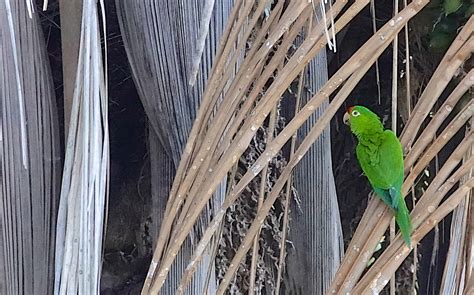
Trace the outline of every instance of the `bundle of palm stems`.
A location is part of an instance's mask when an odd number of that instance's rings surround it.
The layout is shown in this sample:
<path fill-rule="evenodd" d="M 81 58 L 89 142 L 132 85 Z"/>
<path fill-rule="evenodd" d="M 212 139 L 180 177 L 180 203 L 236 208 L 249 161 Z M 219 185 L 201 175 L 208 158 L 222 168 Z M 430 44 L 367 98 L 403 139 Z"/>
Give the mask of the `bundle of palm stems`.
<path fill-rule="evenodd" d="M 155 293 L 161 289 L 182 246 L 221 182 L 228 175 L 233 175 L 236 164 L 246 152 L 262 126 L 272 129 L 271 122 L 282 96 L 314 57 L 327 45 L 334 49 L 333 36 L 343 29 L 358 12 L 367 5 L 369 1 L 356 1 L 347 8 L 345 2 L 337 1 L 325 9 L 316 3 L 301 1 L 290 2 L 286 7 L 279 2 L 267 11 L 265 3 L 236 1 L 226 29 L 192 129 L 182 156 L 169 197 L 153 258 L 143 292 Z M 223 294 L 227 288 L 235 282 L 234 276 L 240 269 L 267 219 L 288 183 L 294 169 L 326 127 L 356 85 L 412 17 L 416 15 L 429 1 L 414 1 L 394 14 L 336 73 L 299 108 L 293 118 L 282 128 L 268 134 L 264 149 L 228 190 L 221 206 L 216 212 L 197 244 L 177 289 L 178 293 L 184 292 L 211 241 L 219 234 L 223 220 L 255 178 L 264 179 L 272 161 L 312 115 L 332 95 L 332 100 L 303 138 L 294 148 L 288 161 L 265 194 L 252 221 L 239 244 L 234 246 L 234 254 L 219 282 L 216 294 Z M 405 166 L 407 175 L 402 192 L 406 195 L 418 176 L 457 132 L 465 133 L 466 122 L 472 117 L 472 98 L 445 127 L 443 123 L 459 99 L 472 85 L 472 73 L 467 73 L 461 83 L 439 109 L 433 109 L 443 90 L 472 52 L 472 17 L 461 31 L 422 94 L 417 100 L 401 136 L 401 140 L 406 152 Z M 331 285 L 324 291 L 336 293 L 354 292 L 358 294 L 381 290 L 412 249 L 404 245 L 400 236 L 395 236 L 390 245 L 361 278 L 368 261 L 390 222 L 393 214 L 378 199 L 372 198 Z M 472 179 L 463 177 L 470 174 L 472 164 L 470 160 L 458 165 L 472 146 L 472 132 L 467 132 L 465 138 L 439 170 L 427 190 L 420 196 L 412 214 L 414 230 L 412 238 L 415 244 L 463 200 L 472 188 Z M 295 40 L 303 30 L 308 32 L 299 46 L 295 46 Z M 318 8 L 325 11 L 320 21 L 314 21 L 314 13 Z M 235 58 L 244 51 L 244 60 L 237 65 Z M 463 278 L 470 274 L 467 263 L 464 268 Z M 228 79 L 235 66 L 238 70 L 234 78 Z M 266 15 L 263 24 L 255 26 L 262 15 Z M 421 132 L 420 127 L 426 119 L 430 122 Z M 449 191 L 456 184 L 457 190 Z"/>
<path fill-rule="evenodd" d="M 298 292 L 305 294 L 377 294 L 389 285 L 391 294 L 396 294 L 396 272 L 412 253 L 413 285 L 416 286 L 417 247 L 444 219 L 451 222 L 449 244 L 441 284 L 442 294 L 469 294 L 474 292 L 473 209 L 472 199 L 474 156 L 473 114 L 474 70 L 466 66 L 474 50 L 474 15 L 466 21 L 419 95 L 410 93 L 409 23 L 431 0 L 395 1 L 393 15 L 377 29 L 374 0 L 298 1 L 191 0 L 117 1 L 118 18 L 132 74 L 149 122 L 149 143 L 151 174 L 153 255 L 142 290 L 142 294 L 274 294 Z M 1 156 L 0 257 L 0 294 L 99 294 L 103 243 L 105 233 L 109 179 L 107 56 L 105 13 L 103 1 L 83 0 L 80 4 L 82 18 L 72 26 L 81 31 L 78 40 L 64 46 L 78 51 L 78 58 L 63 55 L 65 88 L 72 86 L 66 93 L 67 132 L 61 184 L 57 113 L 44 42 L 33 0 L 0 1 L 0 152 Z M 332 167 L 329 125 L 366 73 L 377 65 L 377 59 L 393 45 L 392 109 L 392 129 L 397 132 L 397 115 L 400 103 L 406 108 L 399 136 L 404 150 L 405 176 L 401 195 L 408 198 L 413 230 L 409 247 L 396 231 L 391 210 L 371 193 L 366 209 L 344 254 L 340 216 Z M 374 18 L 373 35 L 332 74 L 328 77 L 326 49 L 337 51 L 336 36 L 347 29 L 354 18 L 370 4 Z M 406 98 L 398 97 L 398 52 L 405 52 Z M 399 36 L 405 39 L 405 49 L 398 50 Z M 389 231 L 391 240 L 379 246 Z"/>

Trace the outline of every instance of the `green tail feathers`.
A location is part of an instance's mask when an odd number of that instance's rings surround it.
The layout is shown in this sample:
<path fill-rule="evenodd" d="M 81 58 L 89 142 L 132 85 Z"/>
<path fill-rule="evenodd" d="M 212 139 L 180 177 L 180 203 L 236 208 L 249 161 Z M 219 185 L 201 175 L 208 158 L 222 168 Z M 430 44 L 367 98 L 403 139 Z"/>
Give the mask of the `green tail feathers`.
<path fill-rule="evenodd" d="M 407 208 L 406 204 L 404 200 L 401 200 L 398 205 L 398 209 L 395 217 L 403 238 L 407 245 L 409 246 L 411 245 L 411 241 L 410 234 L 411 236 L 412 227 L 410 218 L 410 214 Z"/>

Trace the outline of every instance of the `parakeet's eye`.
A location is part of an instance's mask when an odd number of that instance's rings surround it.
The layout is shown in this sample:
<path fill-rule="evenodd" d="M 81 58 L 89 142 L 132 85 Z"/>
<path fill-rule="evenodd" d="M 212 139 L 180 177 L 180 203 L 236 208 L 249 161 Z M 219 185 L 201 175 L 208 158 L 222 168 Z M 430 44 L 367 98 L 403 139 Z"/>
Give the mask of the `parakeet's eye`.
<path fill-rule="evenodd" d="M 356 117 L 360 115 L 361 114 L 357 111 L 355 110 L 353 111 L 352 112 L 352 116 Z"/>

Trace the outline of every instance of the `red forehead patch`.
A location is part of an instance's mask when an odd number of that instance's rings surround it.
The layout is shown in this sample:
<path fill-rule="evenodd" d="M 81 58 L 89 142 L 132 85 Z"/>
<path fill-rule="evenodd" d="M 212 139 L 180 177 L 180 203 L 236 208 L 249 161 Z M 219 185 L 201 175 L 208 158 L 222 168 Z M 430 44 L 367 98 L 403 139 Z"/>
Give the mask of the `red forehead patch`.
<path fill-rule="evenodd" d="M 350 114 L 355 107 L 353 106 L 349 107 L 347 109 L 348 114 L 349 112 Z"/>

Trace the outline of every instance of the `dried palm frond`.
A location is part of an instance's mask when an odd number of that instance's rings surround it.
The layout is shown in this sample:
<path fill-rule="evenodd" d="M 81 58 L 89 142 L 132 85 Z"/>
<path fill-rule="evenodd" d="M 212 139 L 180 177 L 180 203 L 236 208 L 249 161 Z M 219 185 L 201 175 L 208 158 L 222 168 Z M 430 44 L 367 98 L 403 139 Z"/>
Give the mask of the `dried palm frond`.
<path fill-rule="evenodd" d="M 192 132 L 188 143 L 189 149 L 185 149 L 182 170 L 188 168 L 186 174 L 171 192 L 168 212 L 174 212 L 186 196 L 185 203 L 173 233 L 169 233 L 171 220 L 167 219 L 162 228 L 160 238 L 144 289 L 147 293 L 158 262 L 160 268 L 155 275 L 156 281 L 150 292 L 159 290 L 174 256 L 179 249 L 180 244 L 186 236 L 190 227 L 199 215 L 200 210 L 212 193 L 219 181 L 238 159 L 274 104 L 305 65 L 322 47 L 325 41 L 320 24 L 316 25 L 312 32 L 275 76 L 274 81 L 252 110 L 253 102 L 268 78 L 265 73 L 274 71 L 280 52 L 286 52 L 287 47 L 307 20 L 312 8 L 302 2 L 294 2 L 283 14 L 275 30 L 270 32 L 266 42 L 254 44 L 258 50 L 251 50 L 243 63 L 242 68 L 230 88 L 239 90 L 225 97 L 220 107 L 226 111 L 218 112 L 213 122 L 206 131 L 198 113 L 195 133 Z M 257 175 L 289 138 L 313 112 L 327 96 L 355 70 L 364 65 L 356 76 L 360 78 L 370 65 L 373 56 L 381 53 L 387 45 L 387 40 L 397 32 L 408 18 L 414 15 L 423 5 L 413 5 L 401 12 L 401 20 L 385 27 L 382 31 L 383 38 L 375 37 L 349 62 L 350 66 L 341 69 L 342 74 L 336 76 L 310 101 L 275 139 L 267 145 L 266 151 L 245 174 L 242 179 L 228 195 L 222 207 L 201 240 L 185 275 L 189 277 L 225 212 L 251 180 Z M 306 139 L 300 146 L 295 158 L 286 168 L 264 203 L 232 262 L 218 292 L 222 292 L 229 282 L 240 261 L 244 256 L 260 226 L 290 174 L 292 169 L 309 147 L 311 142 Z M 225 77 L 221 64 L 225 64 L 225 59 L 215 66 L 216 75 L 211 77 L 206 93 L 201 109 L 203 113 L 210 109 L 218 92 L 221 75 Z M 343 100 L 348 94 L 347 82 L 344 89 L 345 97 L 339 98 L 329 109 L 332 113 L 321 116 L 323 123 L 315 126 L 309 134 L 311 140 L 316 139 Z M 367 2 L 356 2 L 353 7 L 336 22 L 335 27 L 338 32 Z M 263 74 L 256 76 L 258 68 L 286 29 L 290 29 L 284 36 L 273 56 L 276 59 L 266 63 L 266 68 Z M 241 108 L 235 108 L 240 98 L 247 90 L 251 82 L 255 82 L 252 89 Z M 234 41 L 231 34 L 227 40 L 228 46 L 222 52 L 228 54 Z M 340 2 L 336 2 L 331 13 L 337 14 L 344 5 Z M 165 256 L 160 260 L 161 254 L 169 240 Z M 225 129 L 227 134 L 220 141 L 216 141 Z M 237 134 L 234 126 L 243 126 Z M 217 143 L 221 145 L 217 150 L 218 154 L 212 155 L 216 150 Z M 242 15 L 246 15 L 246 6 L 244 6 Z M 199 134 L 201 138 L 195 142 L 195 137 Z M 230 145 L 227 139 L 231 140 L 235 133 L 234 139 Z M 199 128 L 204 131 L 198 133 Z"/>
<path fill-rule="evenodd" d="M 0 260 L 0 294 L 51 294 L 53 289 L 54 232 L 60 172 L 59 134 L 55 96 L 41 26 L 36 14 L 28 15 L 29 8 L 32 4 L 27 1 L 0 1 L 0 97 L 1 117 L 0 130 L 1 178 L 2 190 L 0 194 L 2 202 L 0 215 L 2 260 Z"/>
<path fill-rule="evenodd" d="M 423 132 L 417 137 L 421 124 L 431 111 L 438 98 L 464 61 L 471 56 L 474 44 L 472 34 L 474 30 L 474 17 L 471 17 L 463 28 L 439 65 L 416 105 L 400 139 L 405 148 L 410 146 L 405 161 L 405 171 L 407 175 L 403 188 L 403 194 L 407 194 L 415 180 L 430 162 L 455 134 L 462 131 L 462 127 L 474 116 L 474 102 L 472 97 L 462 109 L 449 123 L 444 129 L 438 130 L 461 97 L 474 83 L 474 73 L 472 69 L 457 86 L 438 111 L 433 111 L 433 116 Z M 395 239 L 372 266 L 362 279 L 358 281 L 367 264 L 378 241 L 387 228 L 391 214 L 378 199 L 373 199 L 369 204 L 366 211 L 352 240 L 342 264 L 331 287 L 330 292 L 353 292 L 357 293 L 378 292 L 384 287 L 388 280 L 410 252 L 409 248 L 403 244 L 399 235 Z M 418 201 L 411 214 L 414 231 L 412 244 L 416 244 L 441 220 L 459 205 L 462 200 L 471 189 L 473 184 L 472 177 L 467 180 L 452 194 L 446 195 L 465 175 L 470 173 L 473 166 L 472 158 L 457 168 L 467 150 L 471 149 L 474 139 L 472 131 L 470 131 L 437 173 L 434 179 Z M 440 205 L 443 198 L 448 199 Z M 437 132 L 439 137 L 434 139 Z"/>
<path fill-rule="evenodd" d="M 176 1 L 152 1 L 117 1 L 118 18 L 134 80 L 150 124 L 150 140 L 152 192 L 152 234 L 155 243 L 160 223 L 167 220 L 165 214 L 165 207 L 172 181 L 200 102 L 205 83 L 209 75 L 219 40 L 231 9 L 231 1 Z M 215 204 L 211 204 L 184 244 L 183 250 L 177 256 L 176 262 L 171 269 L 170 278 L 162 290 L 162 294 L 174 294 L 193 248 L 193 241 L 198 238 L 212 215 L 213 207 L 220 206 L 225 188 L 224 183 L 216 193 Z M 198 276 L 189 292 L 200 295 L 204 289 L 214 294 L 216 283 L 214 261 L 210 258 L 212 254 L 208 251 L 206 260 L 199 272 Z"/>
<path fill-rule="evenodd" d="M 263 10 L 262 6 L 251 1 L 237 1 L 219 51 L 195 121 L 182 156 L 170 194 L 153 259 L 142 292 L 154 294 L 161 289 L 177 256 L 222 180 L 233 170 L 268 117 L 290 85 L 327 42 L 324 33 L 333 30 L 338 33 L 369 1 L 356 1 L 337 19 L 346 2 L 337 0 L 328 12 L 337 20 L 333 26 L 328 22 L 316 23 L 298 48 L 289 47 L 311 18 L 313 6 L 305 1 L 291 1 L 281 12 L 271 11 L 268 25 L 263 24 L 257 31 L 255 25 Z M 274 138 L 266 143 L 265 149 L 229 191 L 220 209 L 216 212 L 195 249 L 177 292 L 182 293 L 208 249 L 209 243 L 219 232 L 223 218 L 256 177 L 265 178 L 262 172 L 290 139 L 336 89 L 341 88 L 299 145 L 266 196 L 241 242 L 234 247 L 235 254 L 216 292 L 222 295 L 233 280 L 248 252 L 255 244 L 255 240 L 296 166 L 323 132 L 342 104 L 357 84 L 404 27 L 430 1 L 420 0 L 411 3 L 397 13 L 381 28 L 328 80 Z M 472 116 L 472 99 L 427 149 L 427 138 L 432 139 L 440 124 L 446 118 L 443 109 L 433 118 L 424 135 L 417 136 L 420 127 L 443 90 L 461 64 L 472 52 L 472 36 L 473 17 L 461 32 L 413 110 L 401 139 L 404 147 L 411 147 L 406 159 L 406 173 L 410 170 L 404 188 L 405 195 L 416 178 L 454 134 L 458 132 Z M 360 281 L 359 280 L 376 245 L 387 228 L 392 215 L 380 200 L 372 199 L 329 291 L 339 293 L 352 292 L 356 294 L 370 292 L 367 288 L 378 291 L 384 287 L 409 250 L 398 235 Z M 443 217 L 452 210 L 472 187 L 472 181 L 468 180 L 437 209 L 440 202 L 450 188 L 472 168 L 472 159 L 466 162 L 449 177 L 473 142 L 470 131 L 440 170 L 412 213 L 415 231 L 413 237 L 414 243 L 418 241 Z M 245 43 L 250 45 L 234 79 L 228 80 L 236 65 L 235 56 L 242 52 Z M 254 29 L 255 40 L 250 44 L 249 35 Z M 432 208 L 432 212 L 423 212 L 421 208 Z M 273 13 L 278 13 L 278 18 L 271 19 Z M 435 219 L 423 224 L 430 216 Z"/>
<path fill-rule="evenodd" d="M 102 255 L 102 243 L 104 234 L 106 207 L 108 192 L 109 148 L 107 92 L 106 57 L 103 61 L 100 35 L 105 33 L 105 14 L 103 2 L 100 2 L 100 11 L 96 0 L 84 0 L 83 5 L 79 55 L 68 135 L 58 215 L 56 245 L 55 294 L 97 294 L 100 290 L 100 282 Z"/>
<path fill-rule="evenodd" d="M 35 1 L 31 0 L 25 0 L 28 13 L 29 17 L 32 18 L 33 18 L 33 14 L 35 11 Z M 48 0 L 43 0 L 43 4 L 42 9 L 44 11 L 46 11 L 48 6 Z"/>
<path fill-rule="evenodd" d="M 329 128 L 326 128 L 297 166 L 294 173 L 294 184 L 299 196 L 300 202 L 292 207 L 289 241 L 293 244 L 289 249 L 288 257 L 286 262 L 288 269 L 285 281 L 285 287 L 286 293 L 296 290 L 301 290 L 302 294 L 322 294 L 328 287 L 338 267 L 343 255 L 342 232 L 341 222 L 339 216 L 339 206 L 337 201 L 336 190 L 332 168 L 330 133 Z M 321 52 L 309 65 L 304 77 L 305 85 L 302 95 L 302 106 L 306 103 L 317 90 L 322 87 L 327 79 L 326 62 L 326 52 Z M 300 142 L 324 112 L 330 102 L 328 100 L 323 103 L 302 127 L 298 135 Z"/>
<path fill-rule="evenodd" d="M 450 243 L 443 275 L 440 291 L 444 294 L 460 294 L 464 289 L 465 283 L 463 279 L 468 272 L 467 263 L 469 259 L 467 255 L 468 243 L 469 239 L 466 238 L 468 234 L 469 212 L 472 200 L 472 190 L 465 195 L 465 199 L 461 201 L 453 212 L 451 224 L 451 228 Z M 471 149 L 468 150 L 463 160 L 464 164 L 472 156 L 474 149 L 474 145 L 471 145 Z M 471 171 L 468 175 L 464 176 L 460 183 L 462 185 L 473 176 Z M 471 118 L 471 127 L 474 122 Z"/>
<path fill-rule="evenodd" d="M 211 21 L 209 38 L 205 40 L 206 45 L 201 66 L 201 78 L 197 80 L 193 88 L 188 85 L 188 78 L 195 46 L 199 31 L 195 24 L 199 22 L 203 7 L 201 1 L 190 2 L 186 1 L 181 2 L 171 1 L 161 8 L 156 1 L 145 1 L 137 3 L 122 1 L 117 1 L 117 7 L 119 22 L 132 72 L 141 99 L 153 130 L 158 136 L 167 154 L 171 156 L 176 168 L 178 163 L 196 112 L 196 108 L 199 104 L 205 81 L 212 64 L 211 55 L 215 52 L 217 40 L 221 34 L 225 18 L 230 8 L 229 1 L 216 4 L 215 15 Z M 178 18 L 180 25 L 176 24 Z M 184 9 L 179 12 L 178 8 Z"/>

